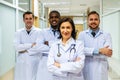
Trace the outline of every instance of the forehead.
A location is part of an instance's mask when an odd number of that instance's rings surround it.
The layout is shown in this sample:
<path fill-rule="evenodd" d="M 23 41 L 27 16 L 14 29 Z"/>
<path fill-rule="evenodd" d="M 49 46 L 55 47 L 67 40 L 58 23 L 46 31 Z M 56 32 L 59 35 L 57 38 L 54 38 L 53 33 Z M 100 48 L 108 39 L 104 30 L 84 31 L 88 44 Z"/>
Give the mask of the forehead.
<path fill-rule="evenodd" d="M 72 26 L 70 22 L 66 21 L 67 22 L 63 22 L 62 21 L 61 26 Z"/>
<path fill-rule="evenodd" d="M 32 17 L 32 14 L 25 14 L 25 17 Z"/>
<path fill-rule="evenodd" d="M 96 14 L 91 14 L 91 16 L 90 14 L 88 18 L 98 18 L 100 17 Z"/>
<path fill-rule="evenodd" d="M 48 16 L 59 16 L 59 14 L 57 13 L 52 13 Z"/>

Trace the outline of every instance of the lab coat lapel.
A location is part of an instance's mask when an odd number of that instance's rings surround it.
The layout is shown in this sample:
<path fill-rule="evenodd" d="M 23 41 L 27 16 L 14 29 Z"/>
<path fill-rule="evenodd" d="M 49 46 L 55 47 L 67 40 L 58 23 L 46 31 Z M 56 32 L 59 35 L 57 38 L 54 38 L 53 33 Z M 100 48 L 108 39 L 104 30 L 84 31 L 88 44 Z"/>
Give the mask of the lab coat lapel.
<path fill-rule="evenodd" d="M 36 28 L 35 28 L 33 25 L 29 34 L 30 35 L 34 32 Z"/>
<path fill-rule="evenodd" d="M 75 40 L 72 38 L 70 38 L 70 41 L 64 46 L 62 45 L 62 41 L 60 47 L 63 51 L 64 49 L 64 52 L 68 52 L 71 48 L 72 44 L 75 44 Z"/>

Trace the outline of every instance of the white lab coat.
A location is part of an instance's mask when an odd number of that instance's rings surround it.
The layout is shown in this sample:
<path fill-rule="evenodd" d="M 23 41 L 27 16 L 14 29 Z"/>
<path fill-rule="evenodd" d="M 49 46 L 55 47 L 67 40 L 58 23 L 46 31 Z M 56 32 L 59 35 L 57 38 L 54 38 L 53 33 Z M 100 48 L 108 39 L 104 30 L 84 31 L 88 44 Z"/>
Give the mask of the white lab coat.
<path fill-rule="evenodd" d="M 89 29 L 85 31 L 84 31 L 79 34 L 78 39 L 83 41 L 85 46 L 85 51 L 84 49 L 86 57 L 85 62 L 84 72 L 84 76 L 85 80 L 108 80 L 108 67 L 107 56 L 100 54 L 95 55 L 95 54 L 93 53 L 95 48 L 96 49 L 102 48 L 106 46 L 109 46 L 109 48 L 113 48 L 112 47 L 111 37 L 110 34 L 106 33 L 101 30 L 99 30 L 99 31 L 94 38 L 93 36 L 92 36 Z"/>
<path fill-rule="evenodd" d="M 39 47 L 42 47 L 42 50 L 40 50 L 42 54 L 48 55 L 49 50 L 51 45 L 56 41 L 58 40 L 59 33 L 57 32 L 55 33 L 55 37 L 52 31 L 52 28 L 48 28 L 43 30 L 42 29 L 41 35 L 40 35 L 38 40 L 37 38 L 37 44 L 40 44 Z M 49 71 L 48 73 L 47 66 L 47 58 L 49 57 L 45 56 L 42 55 L 39 63 L 38 69 L 37 76 L 36 80 L 53 80 L 52 75 Z M 48 41 L 49 45 L 49 46 L 44 44 L 45 41 Z"/>
<path fill-rule="evenodd" d="M 40 60 L 39 56 L 35 55 L 31 55 L 30 52 L 23 53 L 19 53 L 19 51 L 27 50 L 31 49 L 31 45 L 34 43 L 35 43 L 36 40 L 39 35 L 40 30 L 36 28 L 33 26 L 31 29 L 31 31 L 28 36 L 28 33 L 27 33 L 25 28 L 18 30 L 15 35 L 15 41 L 14 39 L 15 48 L 18 53 L 18 54 L 15 67 L 15 73 L 14 77 L 15 76 L 14 80 L 35 80 L 37 71 L 38 64 L 39 62 L 39 58 Z"/>
<path fill-rule="evenodd" d="M 47 64 L 48 68 L 49 71 L 52 72 L 53 76 L 53 80 L 84 80 L 83 77 L 82 71 L 84 64 L 84 59 L 85 57 L 83 52 L 84 48 L 84 46 L 82 42 L 80 41 L 76 41 L 72 38 L 70 38 L 70 39 L 66 45 L 67 46 L 63 46 L 62 42 L 61 40 L 53 44 L 51 48 L 49 53 L 48 60 Z M 54 67 L 54 62 L 59 62 L 61 66 L 60 68 L 59 68 L 55 66 Z M 73 47 L 72 44 L 75 44 L 75 48 L 76 50 L 74 53 L 74 48 L 71 52 L 70 54 L 70 51 L 72 48 Z M 78 57 L 80 57 L 80 61 L 75 62 L 74 60 Z M 57 55 L 59 51 L 61 55 L 59 58 Z M 60 46 L 58 49 L 58 44 L 60 44 Z"/>

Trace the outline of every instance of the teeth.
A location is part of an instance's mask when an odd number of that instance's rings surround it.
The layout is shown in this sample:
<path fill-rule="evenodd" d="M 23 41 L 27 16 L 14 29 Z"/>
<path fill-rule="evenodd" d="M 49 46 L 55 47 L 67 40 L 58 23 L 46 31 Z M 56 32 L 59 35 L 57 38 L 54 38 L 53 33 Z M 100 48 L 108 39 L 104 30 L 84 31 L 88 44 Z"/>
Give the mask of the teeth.
<path fill-rule="evenodd" d="M 55 23 L 56 23 L 56 21 L 52 22 Z"/>

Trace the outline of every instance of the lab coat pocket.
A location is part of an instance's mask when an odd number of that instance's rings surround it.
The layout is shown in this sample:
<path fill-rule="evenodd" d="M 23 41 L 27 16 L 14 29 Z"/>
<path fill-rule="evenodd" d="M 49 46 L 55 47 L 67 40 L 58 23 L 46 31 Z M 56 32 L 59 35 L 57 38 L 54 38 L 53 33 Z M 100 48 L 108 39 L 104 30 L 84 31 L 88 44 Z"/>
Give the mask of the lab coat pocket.
<path fill-rule="evenodd" d="M 70 80 L 84 80 L 83 75 L 81 72 L 78 74 L 72 74 L 68 76 L 70 76 Z"/>

